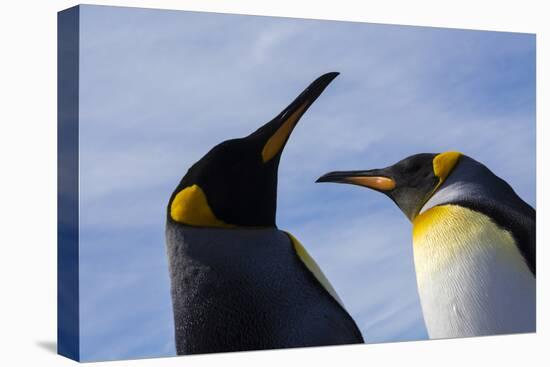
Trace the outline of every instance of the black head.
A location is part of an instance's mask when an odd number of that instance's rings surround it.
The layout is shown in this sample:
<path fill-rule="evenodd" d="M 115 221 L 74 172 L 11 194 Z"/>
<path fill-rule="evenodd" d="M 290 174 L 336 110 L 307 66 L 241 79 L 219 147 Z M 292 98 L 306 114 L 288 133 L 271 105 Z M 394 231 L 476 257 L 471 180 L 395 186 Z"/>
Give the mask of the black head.
<path fill-rule="evenodd" d="M 402 160 L 391 166 L 381 169 L 357 171 L 341 171 L 328 173 L 319 178 L 316 182 L 332 182 L 354 184 L 370 188 L 383 193 L 392 199 L 410 220 L 414 219 L 426 202 L 448 176 L 459 160 L 461 153 L 455 152 L 447 152 L 439 154 L 424 153 L 413 155 Z"/>
<path fill-rule="evenodd" d="M 338 73 L 328 73 L 318 78 L 301 93 L 295 100 L 276 117 L 246 137 L 224 141 L 212 149 L 189 169 L 170 198 L 168 209 L 168 220 L 182 223 L 187 225 L 213 227 L 256 226 L 275 226 L 278 166 L 283 149 L 294 127 L 303 115 Z"/>

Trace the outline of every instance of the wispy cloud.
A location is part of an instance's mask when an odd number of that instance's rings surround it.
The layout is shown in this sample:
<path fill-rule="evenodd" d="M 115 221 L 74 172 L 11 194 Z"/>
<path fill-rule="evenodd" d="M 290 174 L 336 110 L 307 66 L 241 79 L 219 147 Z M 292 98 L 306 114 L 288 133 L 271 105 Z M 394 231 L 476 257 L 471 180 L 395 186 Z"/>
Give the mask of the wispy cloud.
<path fill-rule="evenodd" d="M 426 339 L 415 283 L 409 222 L 386 197 L 356 187 L 313 183 L 320 174 L 336 169 L 357 169 L 385 166 L 413 153 L 457 149 L 482 161 L 507 181 L 532 205 L 535 201 L 535 67 L 535 38 L 531 35 L 292 19 L 83 6 L 81 24 L 81 230 L 82 354 L 86 360 L 168 355 L 174 353 L 168 273 L 164 243 L 164 221 L 166 200 L 186 169 L 214 145 L 227 139 L 246 135 L 281 111 L 312 79 L 329 70 L 342 72 L 310 109 L 292 135 L 281 162 L 279 181 L 278 226 L 297 235 L 321 266 L 358 323 L 368 342 Z"/>

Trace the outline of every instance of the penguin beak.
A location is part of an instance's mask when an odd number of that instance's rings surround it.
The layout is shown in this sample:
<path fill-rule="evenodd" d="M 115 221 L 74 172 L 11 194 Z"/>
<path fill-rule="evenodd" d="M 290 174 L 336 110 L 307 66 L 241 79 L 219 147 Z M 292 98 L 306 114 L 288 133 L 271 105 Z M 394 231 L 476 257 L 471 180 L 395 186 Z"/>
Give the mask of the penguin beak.
<path fill-rule="evenodd" d="M 379 191 L 387 192 L 392 190 L 396 187 L 396 183 L 394 179 L 385 175 L 383 170 L 364 170 L 362 171 L 338 171 L 327 173 L 316 180 L 317 183 L 322 182 L 327 182 L 351 184 L 369 188 Z"/>
<path fill-rule="evenodd" d="M 292 131 L 302 116 L 321 94 L 334 78 L 340 74 L 337 72 L 333 72 L 322 75 L 313 82 L 286 108 L 275 118 L 252 134 L 251 137 L 257 135 L 262 136 L 265 140 L 262 151 L 262 159 L 264 163 L 269 161 L 281 153 Z"/>

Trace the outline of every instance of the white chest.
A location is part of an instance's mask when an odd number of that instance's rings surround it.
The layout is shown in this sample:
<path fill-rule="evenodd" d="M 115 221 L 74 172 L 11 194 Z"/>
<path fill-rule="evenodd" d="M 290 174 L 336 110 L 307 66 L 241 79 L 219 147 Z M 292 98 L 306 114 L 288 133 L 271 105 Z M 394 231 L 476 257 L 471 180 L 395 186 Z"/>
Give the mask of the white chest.
<path fill-rule="evenodd" d="M 448 338 L 510 333 L 535 332 L 535 279 L 521 255 L 510 233 L 501 229 L 486 216 L 466 208 L 452 205 L 445 205 L 431 208 L 417 217 L 414 222 L 413 234 L 414 256 L 418 287 L 424 317 L 430 338 Z"/>

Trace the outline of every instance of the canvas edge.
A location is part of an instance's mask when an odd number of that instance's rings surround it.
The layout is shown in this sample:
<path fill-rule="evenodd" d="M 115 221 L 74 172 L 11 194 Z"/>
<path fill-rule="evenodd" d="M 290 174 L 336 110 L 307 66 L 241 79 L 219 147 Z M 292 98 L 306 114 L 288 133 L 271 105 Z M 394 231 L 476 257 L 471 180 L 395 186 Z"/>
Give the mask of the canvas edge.
<path fill-rule="evenodd" d="M 58 214 L 57 221 L 58 225 L 57 232 L 58 237 L 57 250 L 57 353 L 68 358 L 79 361 L 80 357 L 79 293 L 79 156 L 79 119 L 79 20 L 80 10 L 79 5 L 59 12 L 57 18 L 57 67 L 58 99 L 57 106 L 58 110 L 57 153 L 58 178 L 57 195 Z"/>

